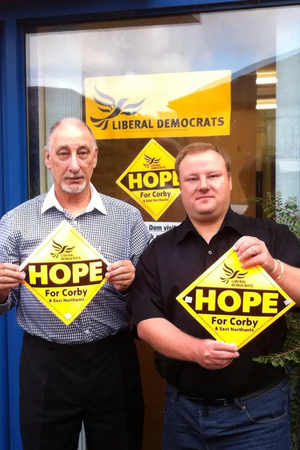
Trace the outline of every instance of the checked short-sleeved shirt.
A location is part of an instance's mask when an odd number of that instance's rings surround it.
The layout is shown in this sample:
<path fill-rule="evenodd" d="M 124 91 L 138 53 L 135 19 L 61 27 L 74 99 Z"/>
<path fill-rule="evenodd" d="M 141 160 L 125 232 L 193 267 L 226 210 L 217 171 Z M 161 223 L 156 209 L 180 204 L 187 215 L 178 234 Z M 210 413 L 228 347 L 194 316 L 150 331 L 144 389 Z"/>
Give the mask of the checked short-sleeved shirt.
<path fill-rule="evenodd" d="M 132 260 L 133 266 L 137 264 L 139 257 L 149 242 L 150 236 L 140 213 L 136 208 L 121 201 L 96 192 L 91 184 L 92 196 L 90 203 L 84 212 L 75 218 L 62 208 L 56 199 L 53 186 L 48 194 L 41 195 L 24 203 L 5 214 L 0 222 L 0 261 L 8 263 L 21 264 L 64 219 L 68 222 L 97 250 L 111 263 L 120 260 Z M 17 319 L 20 326 L 29 333 L 51 341 L 62 343 L 81 343 L 94 341 L 116 333 L 128 326 L 131 316 L 131 292 L 124 295 L 117 291 L 107 280 L 91 301 L 73 322 L 67 326 L 39 300 L 22 284 L 12 290 L 6 302 L 0 306 L 0 315 L 17 306 Z"/>

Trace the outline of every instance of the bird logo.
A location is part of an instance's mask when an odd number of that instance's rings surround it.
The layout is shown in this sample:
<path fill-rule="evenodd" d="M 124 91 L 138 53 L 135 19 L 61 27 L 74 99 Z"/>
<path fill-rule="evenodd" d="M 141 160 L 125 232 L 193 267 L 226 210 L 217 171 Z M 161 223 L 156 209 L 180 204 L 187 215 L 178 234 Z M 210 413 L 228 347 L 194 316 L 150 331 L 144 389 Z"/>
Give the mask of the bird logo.
<path fill-rule="evenodd" d="M 146 160 L 147 164 L 143 164 L 146 168 L 150 168 L 148 167 L 153 164 L 158 164 L 160 162 L 161 158 L 149 157 L 148 155 L 144 154 L 144 159 Z"/>
<path fill-rule="evenodd" d="M 50 253 L 54 258 L 58 258 L 58 256 L 64 253 L 71 253 L 75 246 L 71 247 L 69 247 L 66 245 L 63 246 L 53 240 L 52 245 L 55 251 L 53 254 L 52 252 Z"/>
<path fill-rule="evenodd" d="M 138 113 L 140 111 L 141 107 L 145 100 L 145 98 L 140 101 L 136 103 L 126 104 L 129 98 L 121 98 L 116 104 L 116 100 L 112 97 L 102 92 L 94 86 L 95 91 L 97 95 L 93 97 L 94 101 L 99 105 L 98 108 L 102 113 L 106 113 L 109 114 L 105 117 L 100 119 L 94 117 L 90 117 L 90 120 L 93 122 L 94 126 L 103 130 L 106 130 L 109 122 L 109 120 L 113 119 L 119 115 L 131 116 Z"/>
<path fill-rule="evenodd" d="M 221 279 L 223 283 L 228 284 L 229 280 L 236 278 L 240 279 L 244 278 L 247 274 L 249 272 L 240 272 L 240 270 L 233 271 L 233 270 L 224 263 L 223 271 L 224 271 L 227 276 L 228 277 L 221 277 Z"/>

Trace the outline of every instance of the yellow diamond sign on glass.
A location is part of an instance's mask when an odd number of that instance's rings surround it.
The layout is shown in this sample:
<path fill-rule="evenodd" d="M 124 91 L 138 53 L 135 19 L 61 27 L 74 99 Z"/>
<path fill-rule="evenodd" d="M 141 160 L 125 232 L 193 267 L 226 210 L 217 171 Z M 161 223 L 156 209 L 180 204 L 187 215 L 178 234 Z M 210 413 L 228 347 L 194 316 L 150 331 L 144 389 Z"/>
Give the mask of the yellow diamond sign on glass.
<path fill-rule="evenodd" d="M 106 280 L 104 276 L 108 262 L 85 240 L 83 236 L 66 221 L 62 221 L 52 234 L 22 263 L 21 268 L 26 274 L 24 283 L 31 292 L 64 323 L 68 325 L 77 317 L 88 304 Z"/>
<path fill-rule="evenodd" d="M 175 159 L 160 145 L 152 138 L 148 143 L 118 179 L 116 183 L 124 190 L 156 220 L 160 217 L 180 194 L 179 183 L 174 168 Z"/>
<path fill-rule="evenodd" d="M 231 249 L 180 294 L 177 299 L 186 310 L 216 339 L 228 343 L 235 342 L 238 348 L 241 348 L 285 313 L 295 304 L 280 287 L 264 270 L 261 266 L 254 266 L 247 269 L 242 269 L 235 250 Z"/>

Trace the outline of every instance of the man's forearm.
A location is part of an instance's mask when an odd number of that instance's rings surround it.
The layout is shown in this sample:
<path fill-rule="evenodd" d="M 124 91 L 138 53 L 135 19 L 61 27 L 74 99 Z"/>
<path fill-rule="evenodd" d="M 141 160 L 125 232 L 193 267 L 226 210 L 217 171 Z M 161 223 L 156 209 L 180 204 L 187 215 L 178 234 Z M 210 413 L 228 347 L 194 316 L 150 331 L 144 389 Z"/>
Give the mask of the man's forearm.
<path fill-rule="evenodd" d="M 236 344 L 228 344 L 210 339 L 198 339 L 183 332 L 167 320 L 163 318 L 154 318 L 140 322 L 138 326 L 138 331 L 139 337 L 147 342 L 156 350 L 169 358 L 187 361 L 194 362 L 209 370 L 216 370 L 224 368 L 231 363 L 233 359 L 239 357 Z"/>
<path fill-rule="evenodd" d="M 139 337 L 149 343 L 154 349 L 168 357 L 175 359 L 190 361 L 196 361 L 195 352 L 195 347 L 197 339 L 183 332 L 167 320 L 163 318 L 153 318 L 140 322 L 137 328 Z"/>
<path fill-rule="evenodd" d="M 294 267 L 287 264 L 278 262 L 277 267 L 276 273 L 272 274 L 271 276 L 279 285 L 290 297 L 299 307 L 300 303 L 300 268 Z"/>

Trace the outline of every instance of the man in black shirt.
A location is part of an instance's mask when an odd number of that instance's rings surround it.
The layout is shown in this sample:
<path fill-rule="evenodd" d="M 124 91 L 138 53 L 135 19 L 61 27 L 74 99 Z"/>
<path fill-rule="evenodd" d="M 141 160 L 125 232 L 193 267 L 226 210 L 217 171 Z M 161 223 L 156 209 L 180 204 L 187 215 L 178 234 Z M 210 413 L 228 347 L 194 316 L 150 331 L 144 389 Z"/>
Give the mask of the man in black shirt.
<path fill-rule="evenodd" d="M 176 297 L 203 273 L 228 250 L 233 247 L 244 269 L 259 264 L 295 302 L 300 302 L 300 283 L 296 281 L 300 276 L 300 242 L 286 227 L 268 220 L 249 218 L 236 214 L 230 209 L 231 173 L 229 156 L 210 144 L 197 143 L 186 146 L 177 156 L 175 167 L 180 184 L 182 200 L 187 213 L 187 219 L 178 227 L 156 238 L 145 251 L 140 260 L 133 289 L 133 321 L 138 327 L 138 335 L 153 346 L 156 351 L 155 359 L 157 370 L 167 381 L 166 403 L 163 432 L 163 450 L 230 449 L 255 449 L 285 450 L 290 448 L 289 403 L 289 391 L 284 369 L 254 362 L 253 358 L 263 354 L 274 353 L 281 350 L 286 337 L 286 324 L 283 316 L 238 351 L 236 344 L 217 341 L 176 301 Z"/>

